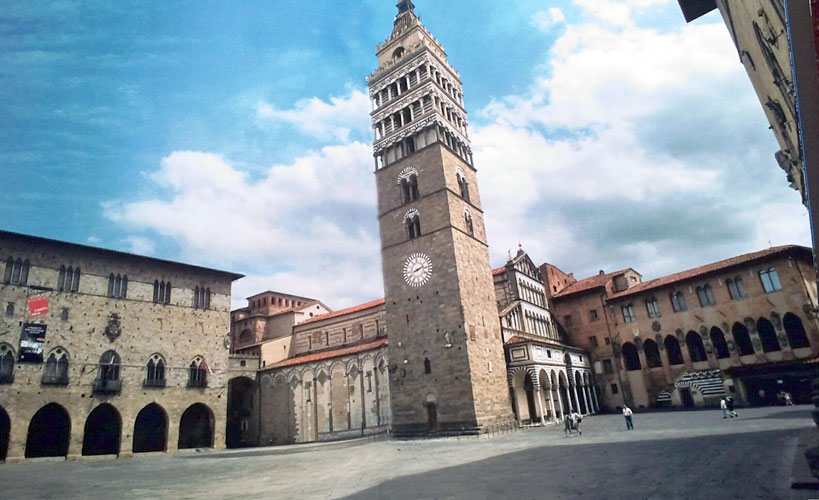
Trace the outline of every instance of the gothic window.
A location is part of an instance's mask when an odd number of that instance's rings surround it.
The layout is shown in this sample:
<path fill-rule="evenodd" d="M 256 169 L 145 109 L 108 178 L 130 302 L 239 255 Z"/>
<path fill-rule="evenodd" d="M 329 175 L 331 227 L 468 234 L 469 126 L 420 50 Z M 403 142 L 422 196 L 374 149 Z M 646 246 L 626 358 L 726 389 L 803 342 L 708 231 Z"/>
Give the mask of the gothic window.
<path fill-rule="evenodd" d="M 706 285 L 696 288 L 697 293 L 700 305 L 703 307 L 714 305 L 716 303 L 712 288 L 711 286 L 706 284 Z"/>
<path fill-rule="evenodd" d="M 657 368 L 662 366 L 662 362 L 658 346 L 655 341 L 650 339 L 646 339 L 643 346 L 646 358 L 646 362 L 649 368 Z"/>
<path fill-rule="evenodd" d="M 621 306 L 624 322 L 627 323 L 634 322 L 636 318 L 635 315 L 632 304 L 629 304 Z"/>
<path fill-rule="evenodd" d="M 104 381 L 115 381 L 119 380 L 120 374 L 120 357 L 115 351 L 109 350 L 104 353 L 100 359 L 99 366 L 98 365 L 99 380 Z"/>
<path fill-rule="evenodd" d="M 16 260 L 11 257 L 6 260 L 6 265 L 4 277 L 4 284 L 26 285 L 29 271 L 30 263 L 28 259 L 24 260 L 17 258 Z"/>
<path fill-rule="evenodd" d="M 400 184 L 402 200 L 402 203 L 408 203 L 417 200 L 419 197 L 417 175 L 412 174 L 407 177 L 401 179 Z"/>
<path fill-rule="evenodd" d="M 191 363 L 189 366 L 189 370 L 188 387 L 193 388 L 202 388 L 207 387 L 207 374 L 208 376 L 207 364 L 201 356 L 197 356 Z"/>
<path fill-rule="evenodd" d="M 15 360 L 15 356 L 11 347 L 7 344 L 0 344 L 0 384 L 9 384 L 13 382 L 13 376 Z"/>
<path fill-rule="evenodd" d="M 460 195 L 464 200 L 468 201 L 470 200 L 469 193 L 469 187 L 465 175 L 461 174 L 459 171 L 456 175 L 459 187 Z"/>
<path fill-rule="evenodd" d="M 58 290 L 62 291 L 77 292 L 78 288 L 80 276 L 80 269 L 71 267 L 66 268 L 63 264 L 59 270 L 58 281 L 57 286 Z"/>
<path fill-rule="evenodd" d="M 196 286 L 194 290 L 194 308 L 203 309 L 210 309 L 211 292 L 210 288 L 200 287 Z"/>
<path fill-rule="evenodd" d="M 150 358 L 146 366 L 146 377 L 143 385 L 146 387 L 165 387 L 165 363 L 161 355 L 157 354 L 153 354 Z"/>
<path fill-rule="evenodd" d="M 61 348 L 57 348 L 49 355 L 44 366 L 42 381 L 42 385 L 67 385 L 69 380 L 68 377 L 69 359 L 66 351 Z"/>
<path fill-rule="evenodd" d="M 693 331 L 689 331 L 686 336 L 686 342 L 689 354 L 692 362 L 698 362 L 707 361 L 706 351 L 701 337 L 699 334 Z"/>
<path fill-rule="evenodd" d="M 645 300 L 645 303 L 649 319 L 650 318 L 656 318 L 661 316 L 659 304 L 656 298 L 652 297 L 652 298 Z"/>
<path fill-rule="evenodd" d="M 672 305 L 673 312 L 681 312 L 687 310 L 687 305 L 684 296 L 682 292 L 677 291 L 671 294 L 670 297 Z"/>
<path fill-rule="evenodd" d="M 679 342 L 673 335 L 669 335 L 665 338 L 664 342 L 669 362 L 672 365 L 679 365 L 685 363 L 682 354 Z"/>
<path fill-rule="evenodd" d="M 464 211 L 465 224 L 468 234 L 473 235 L 474 235 L 474 231 L 472 217 L 470 212 L 467 208 Z"/>
<path fill-rule="evenodd" d="M 766 270 L 759 271 L 759 276 L 763 286 L 764 291 L 768 293 L 779 290 L 782 288 L 776 269 L 772 267 Z"/>
<path fill-rule="evenodd" d="M 624 360 L 626 370 L 632 371 L 641 370 L 641 364 L 636 346 L 630 342 L 625 342 L 622 347 L 622 353 Z"/>
<path fill-rule="evenodd" d="M 742 281 L 740 277 L 736 277 L 732 279 L 727 279 L 726 282 L 729 292 L 729 294 L 732 300 L 736 300 L 747 297 L 747 295 Z"/>
<path fill-rule="evenodd" d="M 755 350 L 752 343 L 747 327 L 737 321 L 732 328 L 732 335 L 741 356 L 755 354 Z"/>
<path fill-rule="evenodd" d="M 416 210 L 415 213 L 405 218 L 405 224 L 407 229 L 408 239 L 414 239 L 420 237 L 421 235 L 420 216 Z"/>
<path fill-rule="evenodd" d="M 109 276 L 108 291 L 108 297 L 121 299 L 125 299 L 127 295 L 127 286 L 128 280 L 127 275 L 114 275 L 112 272 Z"/>
<path fill-rule="evenodd" d="M 722 359 L 730 357 L 729 349 L 722 330 L 717 327 L 712 327 L 710 334 L 711 340 L 714 346 L 716 353 L 717 359 Z"/>
<path fill-rule="evenodd" d="M 155 280 L 154 285 L 153 298 L 153 302 L 159 304 L 170 304 L 171 287 L 171 283 L 162 281 Z"/>
<path fill-rule="evenodd" d="M 781 347 L 774 328 L 771 322 L 764 318 L 760 318 L 757 322 L 757 329 L 762 345 L 763 352 L 771 352 L 780 351 Z"/>

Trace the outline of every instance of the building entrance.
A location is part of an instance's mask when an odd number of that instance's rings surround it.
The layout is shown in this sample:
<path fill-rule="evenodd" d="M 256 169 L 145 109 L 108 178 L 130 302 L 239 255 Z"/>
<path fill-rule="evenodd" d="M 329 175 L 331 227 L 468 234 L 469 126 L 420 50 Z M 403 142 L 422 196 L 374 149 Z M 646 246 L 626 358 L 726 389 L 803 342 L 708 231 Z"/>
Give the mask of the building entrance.
<path fill-rule="evenodd" d="M 210 409 L 205 404 L 197 403 L 188 408 L 183 414 L 180 423 L 178 449 L 193 448 L 209 448 L 213 446 L 214 423 L 214 418 Z"/>
<path fill-rule="evenodd" d="M 69 415 L 63 407 L 55 403 L 51 403 L 39 409 L 32 419 L 29 426 L 25 454 L 25 458 L 50 457 L 66 456 L 68 452 L 71 425 Z"/>
<path fill-rule="evenodd" d="M 121 430 L 121 420 L 118 411 L 111 405 L 106 403 L 100 405 L 94 409 L 87 419 L 85 424 L 83 442 L 82 455 L 110 455 L 119 453 Z"/>

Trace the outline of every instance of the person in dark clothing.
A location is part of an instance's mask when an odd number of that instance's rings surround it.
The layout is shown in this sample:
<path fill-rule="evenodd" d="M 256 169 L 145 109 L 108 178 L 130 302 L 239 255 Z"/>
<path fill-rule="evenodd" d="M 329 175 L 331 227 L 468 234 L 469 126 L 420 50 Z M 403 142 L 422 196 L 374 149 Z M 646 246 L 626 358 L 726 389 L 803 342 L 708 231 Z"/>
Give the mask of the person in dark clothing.
<path fill-rule="evenodd" d="M 731 418 L 738 417 L 738 413 L 734 411 L 734 401 L 732 397 L 728 396 L 725 398 L 727 409 L 731 417 Z"/>

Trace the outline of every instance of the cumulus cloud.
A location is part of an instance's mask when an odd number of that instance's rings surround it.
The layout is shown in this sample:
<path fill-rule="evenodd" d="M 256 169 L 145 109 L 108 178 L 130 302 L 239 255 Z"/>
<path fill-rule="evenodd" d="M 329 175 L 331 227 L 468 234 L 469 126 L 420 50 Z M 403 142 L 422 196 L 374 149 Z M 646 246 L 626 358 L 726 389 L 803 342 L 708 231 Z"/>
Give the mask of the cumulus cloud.
<path fill-rule="evenodd" d="M 361 139 L 370 134 L 370 122 L 369 118 L 370 104 L 368 94 L 358 89 L 352 89 L 347 97 L 332 97 L 326 102 L 316 97 L 297 101 L 292 109 L 278 109 L 274 106 L 264 101 L 260 101 L 257 106 L 257 116 L 260 120 L 284 124 L 294 128 L 309 136 L 324 141 L 336 141 L 342 143 L 346 143 L 354 139 Z"/>
<path fill-rule="evenodd" d="M 555 26 L 565 23 L 566 19 L 562 11 L 555 6 L 544 11 L 539 11 L 534 14 L 531 19 L 531 24 L 541 31 L 546 32 L 550 31 Z"/>
<path fill-rule="evenodd" d="M 149 238 L 136 236 L 130 236 L 126 238 L 126 251 L 140 255 L 146 255 L 150 256 L 155 254 L 156 246 L 154 242 Z"/>
<path fill-rule="evenodd" d="M 789 189 L 772 156 L 776 146 L 723 23 L 688 25 L 664 32 L 635 26 L 634 15 L 666 2 L 654 0 L 604 1 L 574 0 L 584 11 L 585 22 L 568 26 L 554 44 L 545 68 L 525 93 L 498 98 L 477 113 L 478 121 L 472 136 L 481 183 L 491 254 L 496 265 L 505 259 L 507 249 L 520 241 L 536 261 L 547 260 L 585 277 L 599 270 L 634 266 L 650 277 L 768 246 L 767 227 L 771 243 L 809 243 L 806 222 L 797 193 Z M 554 19 L 542 13 L 534 18 Z"/>

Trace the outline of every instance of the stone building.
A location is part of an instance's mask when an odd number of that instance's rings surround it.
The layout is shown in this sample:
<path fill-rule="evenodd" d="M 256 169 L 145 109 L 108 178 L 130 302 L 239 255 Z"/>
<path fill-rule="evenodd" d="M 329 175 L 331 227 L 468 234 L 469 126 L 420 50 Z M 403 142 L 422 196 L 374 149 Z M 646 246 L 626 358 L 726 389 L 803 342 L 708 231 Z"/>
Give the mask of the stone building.
<path fill-rule="evenodd" d="M 260 407 L 260 444 L 281 444 L 342 439 L 385 431 L 390 422 L 390 387 L 387 372 L 388 361 L 384 303 L 383 299 L 350 308 L 312 317 L 291 328 L 291 355 L 286 359 L 261 367 L 258 376 L 261 396 Z"/>
<path fill-rule="evenodd" d="M 582 414 L 595 413 L 599 410 L 589 355 L 581 349 L 569 345 L 564 331 L 552 316 L 552 307 L 546 293 L 545 285 L 539 270 L 522 248 L 514 258 L 510 258 L 506 265 L 493 271 L 493 276 L 506 357 L 506 366 L 512 406 L 518 422 L 544 424 L 548 421 L 559 421 L 566 414 L 574 410 Z"/>
<path fill-rule="evenodd" d="M 369 93 L 374 108 L 371 115 L 375 137 L 374 147 L 385 300 L 385 319 L 389 329 L 389 368 L 393 432 L 404 436 L 431 432 L 475 432 L 512 419 L 505 382 L 503 346 L 495 301 L 482 211 L 475 168 L 472 159 L 460 77 L 448 61 L 443 47 L 422 25 L 410 0 L 401 0 L 391 36 L 377 48 L 378 68 L 368 77 Z"/>
<path fill-rule="evenodd" d="M 782 392 L 790 392 L 796 402 L 807 402 L 809 397 L 809 375 L 817 370 L 816 357 L 819 353 L 819 321 L 816 316 L 816 282 L 810 249 L 798 246 L 782 246 L 739 256 L 645 282 L 631 269 L 597 276 L 559 288 L 553 299 L 555 309 L 563 317 L 570 343 L 589 347 L 592 354 L 599 393 L 605 405 L 612 409 L 625 403 L 636 407 L 716 405 L 722 396 L 729 394 L 742 403 L 754 405 L 779 403 Z"/>
<path fill-rule="evenodd" d="M 0 459 L 17 462 L 25 457 L 76 457 L 82 455 L 128 455 L 146 452 L 175 452 L 181 448 L 225 446 L 228 381 L 236 375 L 255 373 L 254 360 L 244 360 L 245 367 L 230 365 L 226 343 L 228 331 L 231 283 L 242 275 L 189 265 L 20 234 L 0 231 L 0 264 L 3 268 L 0 301 L 5 309 L 0 324 Z"/>
<path fill-rule="evenodd" d="M 786 6 L 784 0 L 678 0 L 686 21 L 690 22 L 718 8 L 736 48 L 739 60 L 745 68 L 779 145 L 780 149 L 775 155 L 778 164 L 785 172 L 790 185 L 801 193 L 803 202 L 807 205 L 808 196 L 806 190 L 797 101 L 791 62 L 791 49 L 788 35 Z"/>

